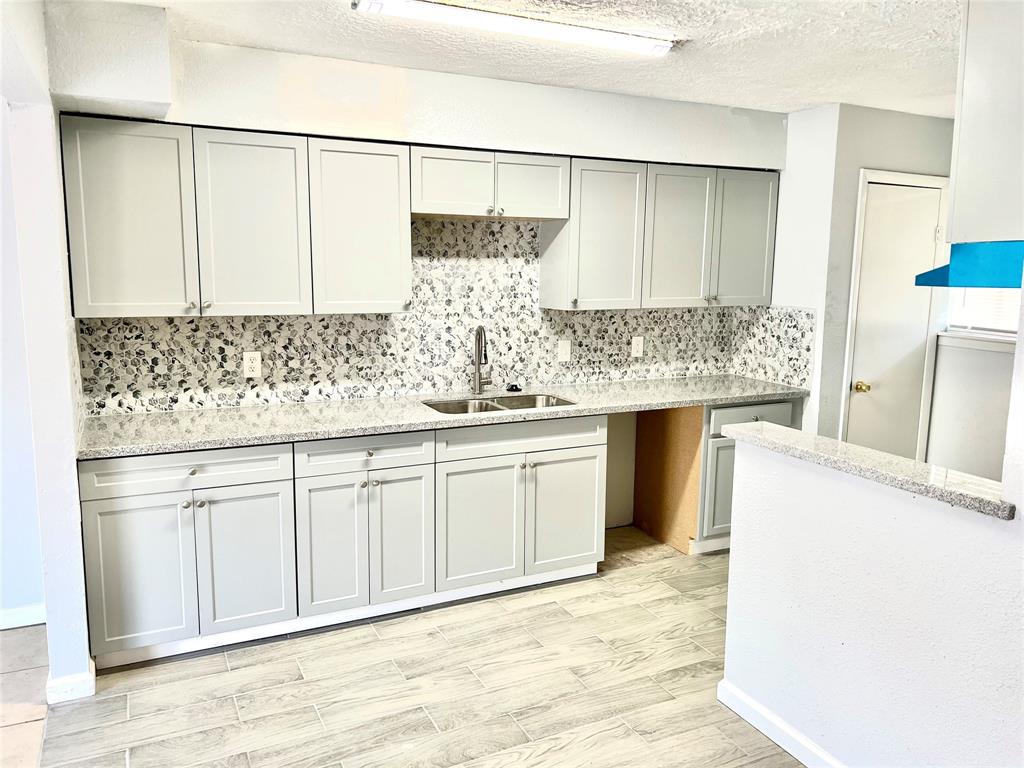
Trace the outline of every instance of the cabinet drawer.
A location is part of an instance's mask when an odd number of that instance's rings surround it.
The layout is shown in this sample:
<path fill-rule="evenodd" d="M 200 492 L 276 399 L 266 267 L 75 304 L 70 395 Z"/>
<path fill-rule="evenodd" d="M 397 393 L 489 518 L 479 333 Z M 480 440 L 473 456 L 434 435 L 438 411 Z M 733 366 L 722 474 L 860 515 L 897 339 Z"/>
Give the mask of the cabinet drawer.
<path fill-rule="evenodd" d="M 434 462 L 434 434 L 430 431 L 317 441 L 295 444 L 295 472 L 297 477 L 310 477 L 357 471 L 429 464 Z"/>
<path fill-rule="evenodd" d="M 607 443 L 607 416 L 592 416 L 450 429 L 436 431 L 436 453 L 438 462 L 566 448 Z"/>
<path fill-rule="evenodd" d="M 79 464 L 80 498 L 84 500 L 124 497 L 150 493 L 155 493 L 291 479 L 293 475 L 291 444 L 286 444 L 194 452 L 190 452 L 86 461 Z"/>
<path fill-rule="evenodd" d="M 761 403 L 752 405 L 726 408 L 716 408 L 712 410 L 710 420 L 710 432 L 712 436 L 721 434 L 722 427 L 729 424 L 759 421 L 767 421 L 786 426 L 790 426 L 792 422 L 792 403 L 787 401 L 782 403 Z"/>

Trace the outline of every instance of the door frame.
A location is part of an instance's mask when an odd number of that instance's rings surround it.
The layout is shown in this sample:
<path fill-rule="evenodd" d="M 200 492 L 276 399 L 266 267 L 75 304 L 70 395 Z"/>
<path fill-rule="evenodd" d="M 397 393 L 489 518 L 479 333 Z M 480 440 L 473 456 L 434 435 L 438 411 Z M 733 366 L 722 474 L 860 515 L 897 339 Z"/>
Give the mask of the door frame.
<path fill-rule="evenodd" d="M 933 267 L 949 261 L 949 246 L 945 237 L 949 192 L 949 177 L 916 174 L 861 168 L 859 179 L 858 199 L 852 259 L 850 288 L 839 433 L 843 441 L 847 441 L 853 362 L 859 297 L 868 184 L 881 184 L 936 189 L 940 190 L 940 208 L 935 237 Z M 929 313 L 916 454 L 916 460 L 925 461 L 931 412 L 931 400 L 938 333 L 945 328 L 948 304 L 945 296 L 937 297 L 933 288 L 931 294 L 929 304 Z"/>

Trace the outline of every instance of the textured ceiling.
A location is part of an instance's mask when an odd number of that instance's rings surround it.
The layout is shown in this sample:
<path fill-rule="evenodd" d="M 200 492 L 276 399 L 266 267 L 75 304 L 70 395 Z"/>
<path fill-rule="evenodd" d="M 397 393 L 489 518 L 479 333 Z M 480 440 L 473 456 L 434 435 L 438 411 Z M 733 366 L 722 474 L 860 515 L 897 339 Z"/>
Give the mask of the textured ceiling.
<path fill-rule="evenodd" d="M 202 0 L 159 0 L 169 10 L 174 37 L 463 74 L 681 100 L 787 112 L 827 102 L 841 102 L 941 116 L 952 116 L 961 11 L 961 0 L 891 0 L 880 2 L 827 0 L 456 0 L 458 4 L 602 28 L 688 41 L 661 59 L 649 59 L 352 12 L 348 0 L 294 0 L 290 2 L 209 2 Z"/>

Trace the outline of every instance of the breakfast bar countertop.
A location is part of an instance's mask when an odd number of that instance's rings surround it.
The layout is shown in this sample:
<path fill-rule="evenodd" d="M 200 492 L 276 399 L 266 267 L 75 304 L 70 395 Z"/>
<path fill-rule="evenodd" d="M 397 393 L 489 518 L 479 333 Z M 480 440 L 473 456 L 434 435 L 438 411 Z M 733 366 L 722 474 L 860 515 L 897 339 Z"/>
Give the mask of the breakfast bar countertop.
<path fill-rule="evenodd" d="M 468 426 L 707 405 L 724 405 L 803 398 L 809 393 L 804 389 L 732 375 L 715 375 L 652 380 L 621 381 L 568 385 L 546 385 L 523 388 L 526 394 L 551 394 L 573 401 L 574 405 L 465 414 L 441 414 L 424 405 L 425 400 L 506 395 L 502 390 L 490 390 L 479 396 L 459 392 L 258 406 L 195 409 L 86 417 L 79 442 L 78 456 L 80 460 L 347 437 Z"/>
<path fill-rule="evenodd" d="M 1015 505 L 1002 499 L 1002 484 L 997 481 L 818 435 L 765 422 L 753 424 L 734 424 L 724 427 L 723 434 L 727 437 L 882 484 L 1005 520 L 1014 519 Z"/>

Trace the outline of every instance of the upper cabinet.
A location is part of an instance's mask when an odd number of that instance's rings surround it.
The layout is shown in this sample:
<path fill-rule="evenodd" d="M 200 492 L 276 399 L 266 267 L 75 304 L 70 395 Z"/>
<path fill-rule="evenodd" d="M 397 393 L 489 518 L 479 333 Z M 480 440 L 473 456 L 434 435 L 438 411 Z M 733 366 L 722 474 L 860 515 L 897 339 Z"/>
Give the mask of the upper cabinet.
<path fill-rule="evenodd" d="M 661 165 L 648 165 L 643 272 L 643 307 L 672 307 L 705 306 L 710 295 L 712 247 L 717 171 L 713 168 Z"/>
<path fill-rule="evenodd" d="M 564 157 L 540 156 L 420 147 L 411 148 L 412 166 L 412 211 L 416 213 L 476 217 L 500 216 L 530 219 L 567 218 L 569 208 L 569 159 Z"/>
<path fill-rule="evenodd" d="M 545 225 L 541 233 L 541 307 L 555 309 L 627 309 L 640 308 L 647 164 L 572 158 L 572 196 L 569 222 Z"/>
<path fill-rule="evenodd" d="M 76 317 L 182 316 L 199 314 L 199 290 L 191 127 L 91 118 L 63 117 L 61 121 L 72 290 Z"/>
<path fill-rule="evenodd" d="M 313 314 L 310 257 L 309 198 L 307 139 L 300 137 L 195 128 L 194 132 L 196 196 L 203 315 L 263 315 Z"/>
<path fill-rule="evenodd" d="M 769 305 L 771 294 L 779 174 L 775 172 L 767 172 L 723 169 L 718 171 L 715 215 L 711 301 L 720 305 Z"/>
<path fill-rule="evenodd" d="M 309 150 L 314 309 L 319 314 L 396 312 L 410 307 L 412 287 L 409 151 L 408 146 L 332 140 L 309 139 Z"/>

